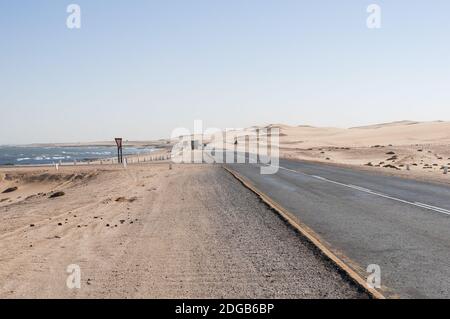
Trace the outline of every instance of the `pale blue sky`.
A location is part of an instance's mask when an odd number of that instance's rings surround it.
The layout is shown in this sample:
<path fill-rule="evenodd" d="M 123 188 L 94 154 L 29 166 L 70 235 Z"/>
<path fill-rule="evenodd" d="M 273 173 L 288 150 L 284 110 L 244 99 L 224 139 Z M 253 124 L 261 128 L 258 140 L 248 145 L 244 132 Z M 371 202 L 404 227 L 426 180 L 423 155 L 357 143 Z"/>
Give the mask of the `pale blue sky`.
<path fill-rule="evenodd" d="M 175 127 L 192 128 L 194 119 L 202 119 L 206 126 L 224 128 L 279 122 L 297 125 L 304 124 L 342 127 L 406 119 L 419 120 L 450 120 L 450 0 L 398 0 L 392 1 L 326 0 L 176 0 L 143 1 L 107 0 L 0 0 L 0 144 L 105 140 L 120 135 L 129 139 L 147 139 L 167 137 Z M 366 8 L 373 2 L 382 7 L 382 29 L 372 31 L 366 27 Z M 79 31 L 66 28 L 66 7 L 71 3 L 80 4 L 82 12 L 82 27 Z"/>

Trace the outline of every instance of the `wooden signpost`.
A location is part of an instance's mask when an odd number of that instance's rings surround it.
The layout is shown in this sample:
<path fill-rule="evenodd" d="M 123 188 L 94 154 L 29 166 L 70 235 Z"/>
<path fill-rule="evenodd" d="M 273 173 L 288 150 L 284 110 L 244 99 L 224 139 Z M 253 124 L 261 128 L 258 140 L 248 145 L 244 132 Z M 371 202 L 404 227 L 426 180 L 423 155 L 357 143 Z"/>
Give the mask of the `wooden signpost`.
<path fill-rule="evenodd" d="M 116 144 L 117 144 L 118 152 L 118 164 L 123 163 L 123 159 L 122 144 L 122 138 L 115 138 Z"/>

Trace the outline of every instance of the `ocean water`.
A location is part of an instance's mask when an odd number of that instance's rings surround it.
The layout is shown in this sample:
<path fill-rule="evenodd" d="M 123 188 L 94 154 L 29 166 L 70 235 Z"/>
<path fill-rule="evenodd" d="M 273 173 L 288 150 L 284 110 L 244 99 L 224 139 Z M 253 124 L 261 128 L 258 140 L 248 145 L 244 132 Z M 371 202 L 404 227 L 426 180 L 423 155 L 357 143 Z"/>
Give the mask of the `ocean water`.
<path fill-rule="evenodd" d="M 14 165 L 45 164 L 72 162 L 75 160 L 78 162 L 117 157 L 117 148 L 114 146 L 70 147 L 44 147 L 22 146 L 0 146 L 0 165 Z M 148 154 L 155 150 L 154 148 L 123 147 L 123 155 Z"/>

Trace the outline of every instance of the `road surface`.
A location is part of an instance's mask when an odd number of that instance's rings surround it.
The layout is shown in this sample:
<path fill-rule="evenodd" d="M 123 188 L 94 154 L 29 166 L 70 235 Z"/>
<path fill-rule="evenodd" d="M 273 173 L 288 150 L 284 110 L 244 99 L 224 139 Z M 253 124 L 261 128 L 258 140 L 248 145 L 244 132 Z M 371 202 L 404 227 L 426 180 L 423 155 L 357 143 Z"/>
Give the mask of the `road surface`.
<path fill-rule="evenodd" d="M 383 293 L 389 297 L 414 298 L 450 298 L 450 187 L 441 185 L 381 175 L 363 171 L 322 164 L 280 160 L 279 171 L 274 175 L 260 175 L 260 164 L 226 164 L 231 168 L 249 180 L 261 191 L 292 213 L 303 223 L 315 231 L 330 249 L 339 255 L 343 254 L 355 270 L 364 273 L 368 265 L 377 263 L 381 268 L 382 286 L 385 286 Z"/>

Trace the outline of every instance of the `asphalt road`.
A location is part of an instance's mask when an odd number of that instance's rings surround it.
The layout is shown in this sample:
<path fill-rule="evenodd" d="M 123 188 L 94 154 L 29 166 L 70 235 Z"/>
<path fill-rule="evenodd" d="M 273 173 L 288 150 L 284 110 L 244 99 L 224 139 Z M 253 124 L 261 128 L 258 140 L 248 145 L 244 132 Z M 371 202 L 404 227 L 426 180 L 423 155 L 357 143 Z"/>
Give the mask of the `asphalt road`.
<path fill-rule="evenodd" d="M 355 269 L 364 272 L 369 264 L 378 264 L 381 268 L 381 284 L 388 288 L 383 291 L 388 297 L 415 298 L 450 298 L 450 187 L 441 185 L 381 175 L 363 171 L 321 164 L 280 160 L 279 171 L 273 175 L 260 175 L 260 165 L 252 164 L 228 164 L 229 167 L 248 179 L 260 190 L 294 214 L 298 219 L 316 232 L 335 253 L 344 255 L 352 262 Z"/>

